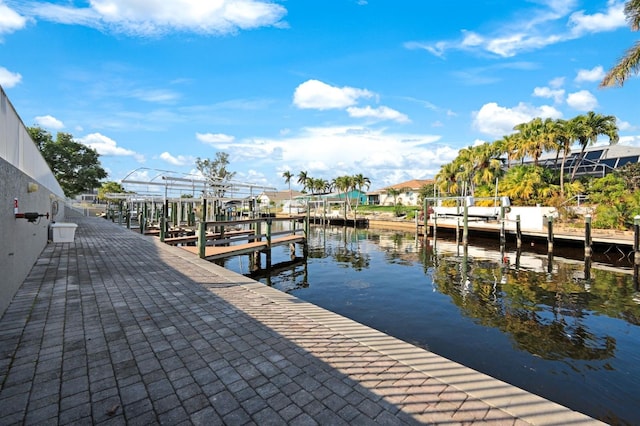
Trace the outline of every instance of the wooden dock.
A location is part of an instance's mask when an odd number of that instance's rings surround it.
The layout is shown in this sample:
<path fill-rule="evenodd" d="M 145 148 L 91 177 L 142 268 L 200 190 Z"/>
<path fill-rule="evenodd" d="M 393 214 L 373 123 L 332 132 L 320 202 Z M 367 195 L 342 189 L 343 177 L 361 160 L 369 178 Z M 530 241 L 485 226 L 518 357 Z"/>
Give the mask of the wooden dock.
<path fill-rule="evenodd" d="M 300 235 L 291 235 L 274 239 L 271 240 L 271 245 L 269 246 L 267 241 L 259 241 L 233 245 L 223 246 L 206 246 L 205 248 L 204 259 L 211 260 L 220 259 L 238 255 L 251 254 L 258 252 L 264 252 L 269 249 L 276 246 L 289 245 L 298 243 L 301 244 L 305 242 L 305 237 Z M 181 248 L 195 254 L 199 254 L 199 248 L 195 246 L 181 246 Z"/>
<path fill-rule="evenodd" d="M 278 218 L 268 217 L 227 221 L 199 222 L 196 229 L 178 229 L 161 232 L 161 230 L 147 230 L 144 234 L 153 235 L 158 235 L 165 244 L 175 245 L 204 259 L 211 260 L 222 259 L 234 256 L 247 254 L 256 256 L 258 265 L 260 265 L 259 254 L 266 253 L 267 267 L 271 265 L 271 248 L 288 244 L 295 255 L 295 244 L 303 245 L 303 253 L 306 258 L 307 248 L 308 220 L 304 215 Z M 292 230 L 272 232 L 272 226 L 273 222 L 292 222 Z M 296 223 L 303 222 L 302 228 L 296 229 Z M 265 233 L 261 233 L 264 228 Z"/>

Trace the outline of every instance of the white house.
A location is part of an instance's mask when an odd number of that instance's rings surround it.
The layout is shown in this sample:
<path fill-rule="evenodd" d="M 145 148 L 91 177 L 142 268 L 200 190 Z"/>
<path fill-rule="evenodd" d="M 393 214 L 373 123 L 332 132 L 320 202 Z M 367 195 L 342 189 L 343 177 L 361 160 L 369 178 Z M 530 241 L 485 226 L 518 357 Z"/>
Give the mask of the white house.
<path fill-rule="evenodd" d="M 420 190 L 423 186 L 434 183 L 434 179 L 422 180 L 414 179 L 367 193 L 368 203 L 374 205 L 394 205 L 394 197 L 389 190 L 393 189 L 401 192 L 395 197 L 395 203 L 399 205 L 410 206 L 419 206 L 419 196 Z"/>

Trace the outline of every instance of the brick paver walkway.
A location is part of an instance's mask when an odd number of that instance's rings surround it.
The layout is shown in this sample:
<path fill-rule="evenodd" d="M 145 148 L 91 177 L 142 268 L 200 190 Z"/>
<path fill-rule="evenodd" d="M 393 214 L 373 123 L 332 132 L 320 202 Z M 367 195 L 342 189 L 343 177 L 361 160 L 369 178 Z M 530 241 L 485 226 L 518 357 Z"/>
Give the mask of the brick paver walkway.
<path fill-rule="evenodd" d="M 102 219 L 80 218 L 75 243 L 48 244 L 0 321 L 0 424 L 202 424 L 255 425 L 424 424 L 586 424 L 594 420 L 298 299 L 201 260 L 179 248 L 166 246 L 152 237 L 144 237 Z"/>

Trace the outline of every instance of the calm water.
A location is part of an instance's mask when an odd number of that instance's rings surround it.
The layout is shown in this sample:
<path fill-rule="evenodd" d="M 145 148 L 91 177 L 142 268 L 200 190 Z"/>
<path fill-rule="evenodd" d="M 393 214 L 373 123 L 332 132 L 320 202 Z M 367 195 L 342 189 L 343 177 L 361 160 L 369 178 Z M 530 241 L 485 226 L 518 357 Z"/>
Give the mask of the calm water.
<path fill-rule="evenodd" d="M 640 295 L 634 287 L 632 275 L 591 268 L 586 280 L 584 263 L 554 259 L 550 267 L 546 256 L 506 252 L 506 261 L 498 251 L 469 246 L 466 257 L 462 248 L 443 240 L 426 244 L 411 234 L 387 231 L 312 227 L 309 243 L 309 257 L 306 263 L 296 260 L 289 264 L 275 269 L 271 277 L 253 275 L 259 281 L 465 365 L 592 416 L 613 424 L 640 424 Z M 249 274 L 248 256 L 226 259 L 224 266 L 237 272 Z M 281 247 L 273 253 L 273 264 L 291 260 L 288 249 Z"/>

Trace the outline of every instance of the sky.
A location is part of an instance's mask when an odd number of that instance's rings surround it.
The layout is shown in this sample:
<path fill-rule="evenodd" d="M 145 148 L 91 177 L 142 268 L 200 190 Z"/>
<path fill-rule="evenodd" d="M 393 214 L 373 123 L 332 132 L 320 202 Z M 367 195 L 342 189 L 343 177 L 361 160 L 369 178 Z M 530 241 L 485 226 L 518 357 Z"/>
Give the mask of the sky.
<path fill-rule="evenodd" d="M 412 179 L 432 179 L 443 164 L 451 162 L 461 148 L 494 141 L 513 132 L 514 126 L 536 117 L 571 118 L 589 111 L 616 116 L 622 144 L 640 146 L 640 118 L 637 105 L 640 83 L 635 75 L 621 88 L 598 88 L 603 75 L 639 39 L 625 20 L 623 1 L 613 0 L 464 0 L 460 2 L 413 0 L 71 0 L 48 1 L 0 0 L 0 83 L 25 125 L 72 134 L 76 140 L 97 150 L 109 180 L 150 180 L 162 175 L 194 174 L 196 158 L 214 159 L 217 152 L 228 153 L 235 181 L 286 189 L 283 171 L 331 180 L 342 175 L 362 174 L 371 180 L 371 191 Z M 293 177 L 291 189 L 302 189 Z"/>

